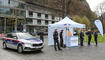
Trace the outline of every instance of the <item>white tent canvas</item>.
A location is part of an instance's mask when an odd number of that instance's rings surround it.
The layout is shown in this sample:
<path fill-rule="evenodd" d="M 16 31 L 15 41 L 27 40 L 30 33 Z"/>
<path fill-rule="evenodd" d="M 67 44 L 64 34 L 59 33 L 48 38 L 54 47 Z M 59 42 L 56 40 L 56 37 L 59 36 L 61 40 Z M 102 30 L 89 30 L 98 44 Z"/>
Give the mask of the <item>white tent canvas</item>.
<path fill-rule="evenodd" d="M 53 45 L 54 44 L 53 39 L 53 33 L 56 27 L 58 30 L 59 33 L 61 31 L 59 30 L 64 30 L 65 31 L 67 29 L 65 28 L 69 28 L 69 29 L 73 35 L 73 28 L 85 28 L 85 24 L 80 24 L 73 21 L 67 17 L 64 18 L 64 19 L 58 22 L 53 24 L 49 24 L 48 29 L 48 38 L 49 42 L 48 40 L 48 45 Z M 65 38 L 65 32 L 64 32 L 63 36 L 64 35 Z"/>
<path fill-rule="evenodd" d="M 49 24 L 50 27 L 62 27 L 66 25 L 64 24 L 67 24 L 74 28 L 85 28 L 85 26 L 86 25 L 75 22 L 67 17 L 64 18 L 64 19 L 58 22 L 53 24 Z"/>

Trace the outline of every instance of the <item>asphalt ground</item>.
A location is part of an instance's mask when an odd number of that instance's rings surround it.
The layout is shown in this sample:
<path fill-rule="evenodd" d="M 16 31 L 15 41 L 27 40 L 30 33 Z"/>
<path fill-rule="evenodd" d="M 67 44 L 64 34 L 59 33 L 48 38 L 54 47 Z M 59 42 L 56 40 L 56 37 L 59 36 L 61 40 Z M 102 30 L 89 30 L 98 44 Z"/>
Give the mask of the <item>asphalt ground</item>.
<path fill-rule="evenodd" d="M 87 46 L 86 42 L 83 47 L 74 47 L 70 48 L 66 47 L 67 48 L 62 48 L 62 51 L 55 51 L 53 46 L 48 46 L 48 40 L 46 36 L 45 38 L 45 44 L 44 49 L 40 52 L 41 51 L 26 52 L 25 52 L 21 54 L 17 53 L 17 51 L 12 49 L 3 49 L 2 46 L 2 42 L 0 39 L 0 60 L 105 60 L 105 43 L 99 43 L 97 47 L 96 48 L 95 44 L 90 45 L 92 46 Z"/>

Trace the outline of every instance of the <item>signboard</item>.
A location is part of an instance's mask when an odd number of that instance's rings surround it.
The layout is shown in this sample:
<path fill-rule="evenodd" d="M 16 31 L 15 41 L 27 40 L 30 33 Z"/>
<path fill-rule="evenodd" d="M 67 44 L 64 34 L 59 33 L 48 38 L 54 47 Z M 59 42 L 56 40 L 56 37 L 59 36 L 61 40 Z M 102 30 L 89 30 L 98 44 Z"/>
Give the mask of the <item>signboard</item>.
<path fill-rule="evenodd" d="M 103 26 L 100 20 L 96 20 L 94 23 L 98 29 L 102 36 L 103 36 Z"/>
<path fill-rule="evenodd" d="M 68 41 L 69 47 L 74 47 L 78 46 L 78 36 L 72 36 L 70 37 L 69 38 L 69 43 Z"/>

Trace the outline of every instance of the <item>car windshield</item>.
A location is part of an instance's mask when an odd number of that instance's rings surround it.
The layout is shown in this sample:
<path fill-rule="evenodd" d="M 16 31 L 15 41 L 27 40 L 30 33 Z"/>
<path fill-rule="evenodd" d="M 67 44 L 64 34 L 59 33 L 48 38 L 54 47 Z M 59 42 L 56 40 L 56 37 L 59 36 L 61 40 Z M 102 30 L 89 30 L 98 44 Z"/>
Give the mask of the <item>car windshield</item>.
<path fill-rule="evenodd" d="M 17 33 L 18 40 L 19 39 L 24 39 L 31 38 L 35 38 L 35 37 L 27 33 Z"/>

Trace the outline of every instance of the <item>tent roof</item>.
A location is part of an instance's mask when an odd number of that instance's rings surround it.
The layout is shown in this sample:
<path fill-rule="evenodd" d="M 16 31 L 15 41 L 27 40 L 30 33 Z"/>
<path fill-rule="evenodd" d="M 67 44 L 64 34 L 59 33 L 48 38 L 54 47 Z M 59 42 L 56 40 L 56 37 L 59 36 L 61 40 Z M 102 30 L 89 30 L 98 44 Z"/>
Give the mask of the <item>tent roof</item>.
<path fill-rule="evenodd" d="M 75 22 L 67 17 L 64 18 L 64 19 L 58 22 L 53 24 L 48 24 L 52 27 L 59 27 L 57 26 L 61 27 L 67 25 L 71 27 L 78 28 L 85 28 L 85 24 L 82 24 Z"/>

